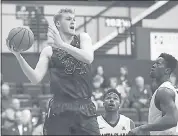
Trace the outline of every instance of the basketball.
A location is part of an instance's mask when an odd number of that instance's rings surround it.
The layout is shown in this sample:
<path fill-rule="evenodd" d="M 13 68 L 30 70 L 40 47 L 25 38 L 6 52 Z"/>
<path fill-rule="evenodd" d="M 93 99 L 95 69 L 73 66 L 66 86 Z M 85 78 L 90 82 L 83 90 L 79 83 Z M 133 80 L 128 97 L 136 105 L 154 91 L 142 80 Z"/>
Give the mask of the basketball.
<path fill-rule="evenodd" d="M 30 29 L 22 27 L 16 27 L 18 28 L 13 28 L 9 33 L 7 40 L 9 40 L 9 46 L 14 46 L 13 48 L 15 49 L 13 50 L 18 52 L 21 51 L 25 51 L 29 49 L 33 44 L 34 40 L 34 35 L 32 31 Z M 11 48 L 13 47 L 9 47 Z"/>

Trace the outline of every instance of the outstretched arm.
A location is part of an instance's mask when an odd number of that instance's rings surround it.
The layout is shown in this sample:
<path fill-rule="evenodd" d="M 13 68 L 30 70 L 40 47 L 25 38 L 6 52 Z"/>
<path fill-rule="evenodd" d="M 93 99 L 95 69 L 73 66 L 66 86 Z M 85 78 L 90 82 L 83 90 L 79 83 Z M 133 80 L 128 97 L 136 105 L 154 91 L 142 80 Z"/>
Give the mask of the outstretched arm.
<path fill-rule="evenodd" d="M 43 49 L 40 55 L 40 57 L 35 69 L 31 68 L 30 66 L 22 56 L 20 53 L 21 52 L 15 52 L 13 48 L 9 49 L 16 57 L 24 73 L 33 84 L 37 84 L 38 83 L 42 80 L 46 73 L 48 68 L 49 57 L 48 57 L 52 51 L 52 49 L 50 50 L 51 47 L 47 47 Z M 10 47 L 14 47 L 12 46 L 7 46 Z M 7 43 L 8 44 L 9 44 L 8 40 Z"/>
<path fill-rule="evenodd" d="M 148 124 L 141 126 L 140 127 L 142 131 L 162 131 L 168 129 L 169 129 L 176 126 L 178 121 L 178 109 L 176 108 L 175 101 L 175 93 L 171 90 L 167 88 L 160 88 L 157 92 L 156 96 L 156 100 L 160 103 L 160 108 L 159 108 L 162 112 L 163 113 L 163 117 L 150 124 Z"/>

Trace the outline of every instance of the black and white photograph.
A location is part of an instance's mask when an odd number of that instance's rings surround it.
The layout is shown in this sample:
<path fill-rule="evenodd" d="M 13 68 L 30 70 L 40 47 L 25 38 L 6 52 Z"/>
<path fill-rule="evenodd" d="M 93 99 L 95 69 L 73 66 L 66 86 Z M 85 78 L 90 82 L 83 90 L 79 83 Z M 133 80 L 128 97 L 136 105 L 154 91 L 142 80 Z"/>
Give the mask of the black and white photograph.
<path fill-rule="evenodd" d="M 94 135 L 110 136 L 165 135 L 178 135 L 178 1 L 171 1 L 167 0 L 161 1 L 157 0 L 143 1 L 145 0 L 136 1 L 88 0 L 78 1 L 56 0 L 52 1 L 18 0 L 1 0 L 1 34 L 0 38 L 1 44 L 0 48 L 1 56 L 0 80 L 1 82 L 1 115 L 0 131 L 2 136 L 15 135 Z"/>

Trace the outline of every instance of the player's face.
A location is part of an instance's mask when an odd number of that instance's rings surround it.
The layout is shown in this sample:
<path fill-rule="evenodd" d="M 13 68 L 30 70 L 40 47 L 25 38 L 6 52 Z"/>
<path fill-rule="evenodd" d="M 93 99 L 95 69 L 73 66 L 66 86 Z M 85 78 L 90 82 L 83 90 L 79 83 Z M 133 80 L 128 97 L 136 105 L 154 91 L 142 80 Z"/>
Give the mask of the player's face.
<path fill-rule="evenodd" d="M 118 95 L 114 93 L 111 93 L 107 94 L 107 95 L 104 100 L 104 106 L 106 111 L 117 111 L 119 109 L 120 103 L 120 99 Z"/>
<path fill-rule="evenodd" d="M 166 68 L 167 70 L 166 65 L 166 63 L 164 59 L 165 58 L 160 57 L 158 58 L 157 59 L 153 65 L 151 69 L 150 75 L 152 78 L 159 79 L 166 74 Z"/>
<path fill-rule="evenodd" d="M 65 13 L 61 16 L 60 23 L 60 28 L 62 31 L 63 32 L 68 35 L 75 35 L 76 24 L 75 19 L 75 15 L 71 13 Z"/>

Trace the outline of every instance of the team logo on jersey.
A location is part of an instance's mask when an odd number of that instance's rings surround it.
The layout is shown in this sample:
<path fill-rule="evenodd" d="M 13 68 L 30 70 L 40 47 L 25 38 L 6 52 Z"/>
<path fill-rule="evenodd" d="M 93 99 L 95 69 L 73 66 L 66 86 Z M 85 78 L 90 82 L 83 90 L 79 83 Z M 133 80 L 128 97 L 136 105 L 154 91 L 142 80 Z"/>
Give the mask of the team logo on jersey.
<path fill-rule="evenodd" d="M 126 129 L 123 125 L 122 130 L 126 130 Z"/>
<path fill-rule="evenodd" d="M 67 53 L 67 52 L 63 50 L 58 48 L 56 54 L 58 58 L 65 67 L 64 72 L 67 74 L 73 74 L 75 71 L 79 74 L 85 74 L 87 70 L 86 71 L 87 65 L 87 64 L 80 61 L 76 59 L 72 56 Z"/>

